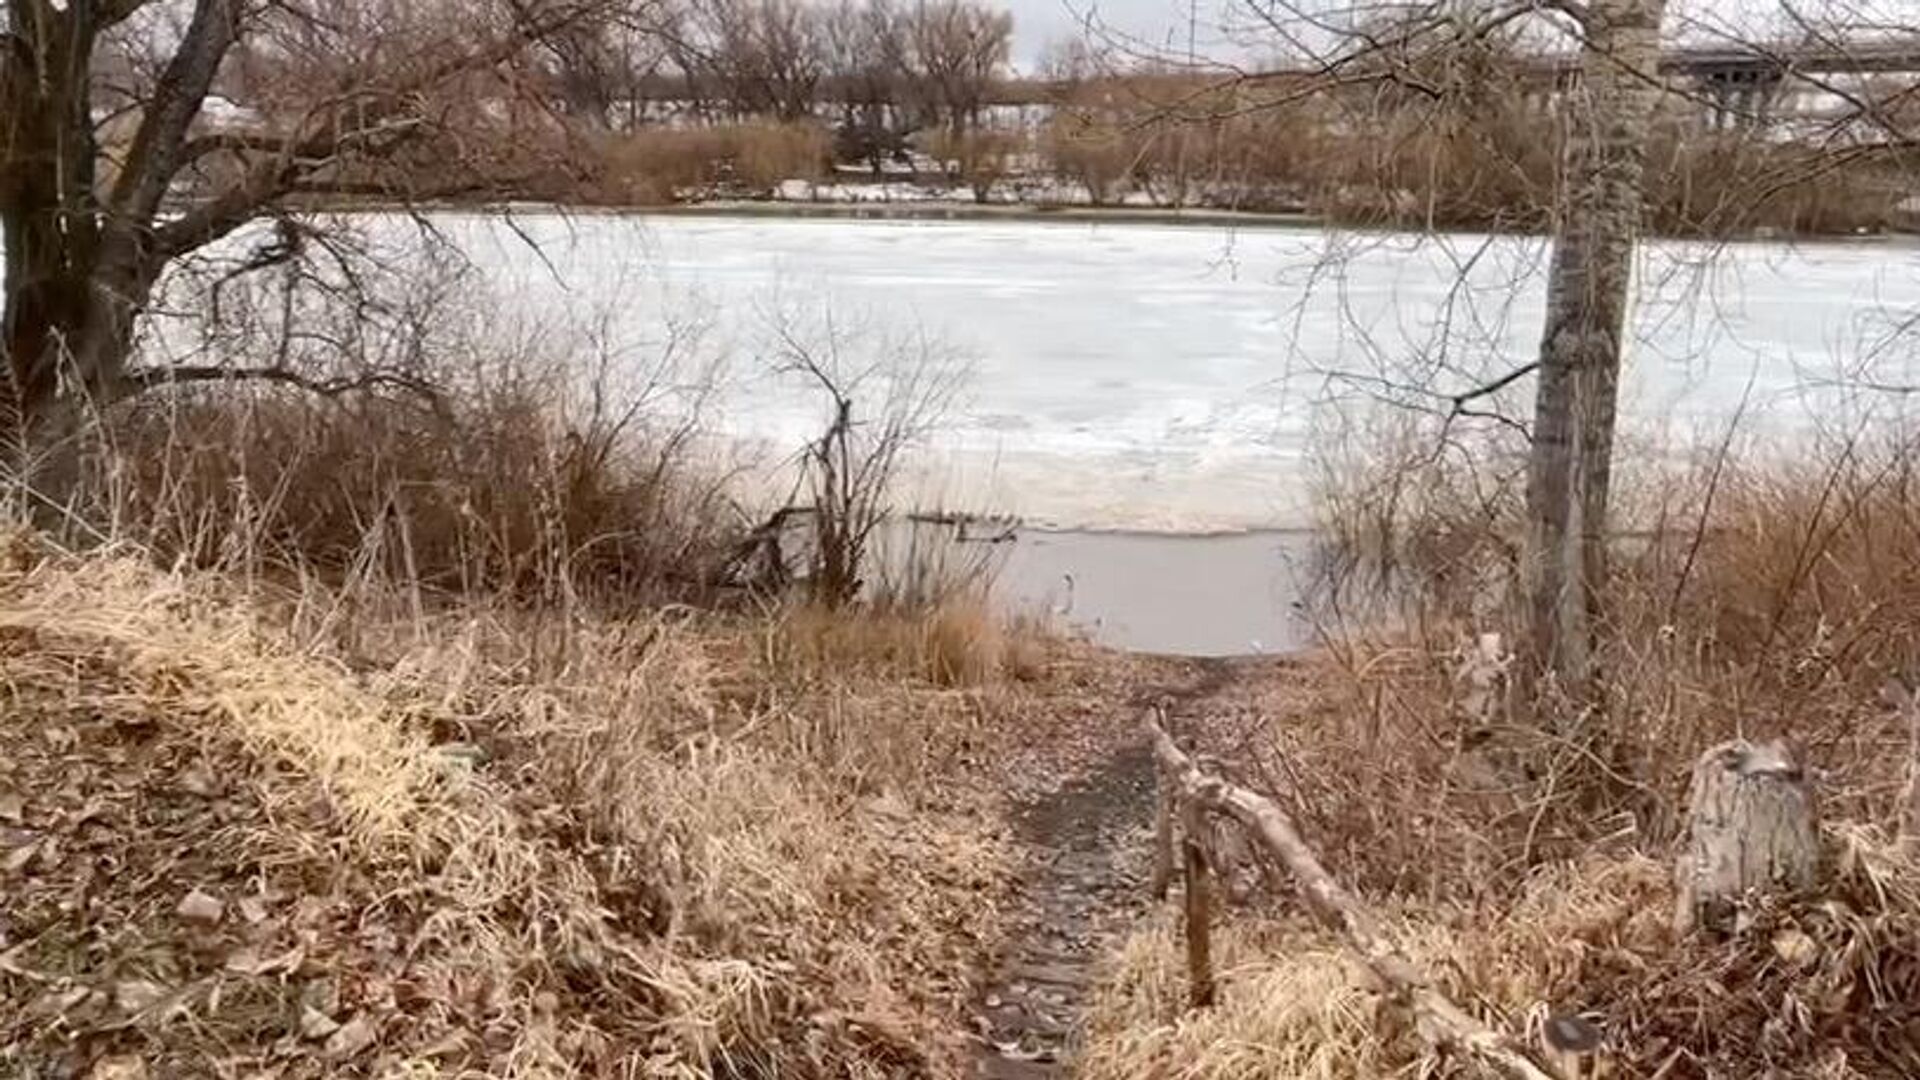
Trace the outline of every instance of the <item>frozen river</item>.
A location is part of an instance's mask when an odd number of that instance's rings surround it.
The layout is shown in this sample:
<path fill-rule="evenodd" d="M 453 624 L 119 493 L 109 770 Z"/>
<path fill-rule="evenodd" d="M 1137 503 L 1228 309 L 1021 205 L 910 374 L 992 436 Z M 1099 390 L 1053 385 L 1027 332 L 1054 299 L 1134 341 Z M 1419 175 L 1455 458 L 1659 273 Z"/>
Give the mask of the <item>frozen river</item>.
<path fill-rule="evenodd" d="M 432 222 L 463 254 L 471 276 L 461 295 L 488 311 L 487 332 L 539 336 L 584 373 L 599 358 L 618 371 L 651 371 L 671 352 L 670 383 L 712 387 L 699 406 L 716 454 L 748 453 L 769 502 L 789 493 L 779 469 L 825 426 L 828 404 L 783 368 L 796 346 L 844 377 L 870 372 L 855 393 L 857 418 L 876 416 L 899 357 L 929 356 L 957 377 L 899 501 L 919 507 L 1018 516 L 1027 526 L 1007 551 L 996 594 L 1016 610 L 1049 612 L 1111 644 L 1157 651 L 1223 653 L 1285 649 L 1302 643 L 1297 570 L 1310 548 L 1312 486 L 1319 462 L 1380 443 L 1407 405 L 1431 409 L 1532 359 L 1539 335 L 1547 243 L 1533 238 L 1339 233 L 1319 229 L 1018 220 L 964 221 L 523 213 L 512 216 L 437 215 Z M 1920 248 L 1905 240 L 1645 245 L 1638 266 L 1621 429 L 1636 462 L 1719 444 L 1736 413 L 1744 431 L 1743 453 L 1789 453 L 1819 425 L 1850 430 L 1866 415 L 1897 418 L 1920 374 L 1909 324 L 1920 311 Z M 1525 418 L 1531 382 L 1473 405 Z M 362 218 L 372 236 L 415 237 L 405 218 Z"/>
<path fill-rule="evenodd" d="M 880 360 L 883 340 L 911 339 L 965 365 L 958 392 L 932 437 L 917 499 L 959 509 L 1003 512 L 1057 527 L 1201 533 L 1303 525 L 1309 460 L 1382 394 L 1431 405 L 1413 385 L 1452 395 L 1530 359 L 1538 342 L 1545 243 L 1531 238 L 1334 233 L 1313 229 L 1012 221 L 836 220 L 684 216 L 518 215 L 513 227 L 482 217 L 443 220 L 504 303 L 530 311 L 596 311 L 634 341 L 663 340 L 667 321 L 704 325 L 701 348 L 728 357 L 726 387 L 709 408 L 721 428 L 784 455 L 819 432 L 823 404 L 776 374 L 780 328 L 854 371 Z M 1840 413 L 1832 382 L 1908 382 L 1915 356 L 1902 327 L 1920 308 L 1920 249 L 1902 241 L 1648 245 L 1641 260 L 1624 406 L 1630 435 L 1675 449 L 1712 437 L 1744 398 L 1749 427 L 1793 433 Z M 1531 387 L 1523 381 L 1507 399 L 1508 412 L 1523 416 Z"/>

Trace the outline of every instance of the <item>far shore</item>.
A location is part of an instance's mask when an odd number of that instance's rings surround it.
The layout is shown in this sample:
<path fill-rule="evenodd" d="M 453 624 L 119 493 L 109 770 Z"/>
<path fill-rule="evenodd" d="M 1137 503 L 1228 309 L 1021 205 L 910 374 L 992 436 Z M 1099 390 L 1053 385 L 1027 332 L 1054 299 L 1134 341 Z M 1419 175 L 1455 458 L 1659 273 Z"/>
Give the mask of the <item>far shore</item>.
<path fill-rule="evenodd" d="M 814 217 L 834 219 L 972 220 L 1173 225 L 1182 224 L 1276 228 L 1320 227 L 1329 224 L 1326 218 L 1303 212 L 1265 212 L 1202 208 L 1067 205 L 1028 203 L 981 203 L 959 200 L 902 200 L 893 201 L 717 200 L 635 209 L 639 213 L 683 216 L 768 217 Z"/>
<path fill-rule="evenodd" d="M 1212 208 L 1038 203 L 979 203 L 963 199 L 912 199 L 855 201 L 733 198 L 657 204 L 575 204 L 539 201 L 469 202 L 445 201 L 397 202 L 366 200 L 307 205 L 307 211 L 350 214 L 377 213 L 549 214 L 585 217 L 685 217 L 901 221 L 976 221 L 1275 229 L 1333 228 L 1349 233 L 1483 236 L 1495 234 L 1547 238 L 1541 231 L 1446 226 L 1424 227 L 1414 222 L 1347 222 L 1304 211 L 1255 211 Z M 1912 243 L 1920 239 L 1920 228 L 1860 233 L 1757 230 L 1728 236 L 1691 236 L 1652 234 L 1647 239 L 1715 244 L 1784 243 Z"/>

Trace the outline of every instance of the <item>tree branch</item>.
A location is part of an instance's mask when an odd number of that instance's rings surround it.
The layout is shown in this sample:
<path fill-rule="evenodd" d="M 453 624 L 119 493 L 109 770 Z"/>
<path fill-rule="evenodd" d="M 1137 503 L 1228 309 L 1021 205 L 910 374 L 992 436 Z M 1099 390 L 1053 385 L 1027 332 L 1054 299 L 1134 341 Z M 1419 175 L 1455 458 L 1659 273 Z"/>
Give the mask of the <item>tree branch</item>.
<path fill-rule="evenodd" d="M 1538 369 L 1540 363 L 1536 361 L 1526 363 L 1493 381 L 1470 390 L 1450 396 L 1455 414 L 1462 415 L 1467 412 L 1466 407 L 1470 402 L 1496 393 Z"/>
<path fill-rule="evenodd" d="M 323 397 L 335 397 L 354 392 L 384 387 L 405 390 L 432 400 L 439 399 L 435 387 L 423 380 L 392 371 L 370 372 L 355 376 L 326 379 L 313 378 L 287 367 L 235 367 L 216 365 L 183 365 L 158 368 L 144 368 L 128 372 L 123 379 L 124 396 L 133 396 L 164 386 L 198 383 L 268 382 L 288 386 Z"/>
<path fill-rule="evenodd" d="M 197 117 L 224 57 L 237 38 L 243 0 L 197 0 L 191 21 L 178 48 L 160 78 L 110 197 L 110 205 L 134 222 L 150 221 L 178 168 L 187 129 Z"/>
<path fill-rule="evenodd" d="M 153 0 L 99 0 L 95 8 L 96 27 L 104 30 L 121 23 L 141 9 L 149 5 Z"/>
<path fill-rule="evenodd" d="M 312 182 L 315 174 L 351 153 L 371 160 L 393 151 L 428 128 L 428 117 L 407 114 L 424 91 L 458 76 L 502 63 L 534 43 L 585 17 L 595 6 L 596 0 L 562 4 L 546 16 L 526 12 L 520 25 L 488 46 L 433 63 L 417 75 L 390 86 L 344 95 L 311 111 L 300 127 L 306 135 L 287 138 L 286 147 L 273 157 L 258 161 L 241 179 L 209 201 L 155 232 L 155 249 L 164 257 L 174 257 L 229 234 L 259 214 L 262 207 Z M 356 122 L 349 127 L 341 122 L 349 115 Z"/>

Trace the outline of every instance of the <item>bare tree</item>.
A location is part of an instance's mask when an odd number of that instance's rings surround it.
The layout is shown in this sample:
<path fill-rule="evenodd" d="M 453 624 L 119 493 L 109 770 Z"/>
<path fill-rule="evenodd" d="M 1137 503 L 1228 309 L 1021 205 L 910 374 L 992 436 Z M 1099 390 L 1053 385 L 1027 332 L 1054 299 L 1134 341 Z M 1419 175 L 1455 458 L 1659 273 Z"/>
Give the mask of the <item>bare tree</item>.
<path fill-rule="evenodd" d="M 1594 661 L 1598 614 L 1608 574 L 1608 513 L 1625 323 L 1633 258 L 1640 231 L 1645 159 L 1662 86 L 1657 76 L 1664 0 L 1591 0 L 1578 16 L 1584 35 L 1581 83 L 1568 108 L 1569 140 L 1540 349 L 1527 488 L 1527 530 L 1521 561 L 1525 614 L 1516 687 L 1529 706 L 1543 678 L 1582 704 L 1599 702 Z"/>
<path fill-rule="evenodd" d="M 914 74 L 923 81 L 941 123 L 954 130 L 965 130 L 978 125 L 991 88 L 1004 71 L 1009 59 L 1013 24 L 1011 15 L 970 0 L 924 0 L 914 10 L 910 21 Z"/>
<path fill-rule="evenodd" d="M 1633 258 L 1642 227 L 1645 163 L 1664 86 L 1659 66 L 1663 0 L 1473 0 L 1427 4 L 1396 10 L 1390 18 L 1297 5 L 1287 0 L 1247 0 L 1258 22 L 1300 56 L 1282 76 L 1238 73 L 1232 81 L 1242 100 L 1251 92 L 1266 110 L 1322 99 L 1339 103 L 1347 130 L 1362 132 L 1382 115 L 1428 101 L 1436 114 L 1485 112 L 1503 67 L 1513 68 L 1513 35 L 1559 35 L 1578 44 L 1578 76 L 1558 93 L 1565 141 L 1552 229 L 1555 240 L 1548 278 L 1544 333 L 1534 360 L 1455 401 L 1455 407 L 1529 375 L 1537 375 L 1519 599 L 1521 622 L 1516 701 L 1531 709 L 1538 691 L 1549 685 L 1583 705 L 1596 703 L 1595 639 L 1607 572 L 1607 516 L 1625 319 Z"/>
<path fill-rule="evenodd" d="M 431 152 L 441 184 L 467 190 L 488 178 L 457 133 L 463 125 L 478 125 L 501 140 L 516 119 L 516 64 L 535 44 L 594 15 L 596 0 L 479 0 L 420 3 L 338 0 L 8 0 L 0 46 L 0 225 L 5 238 L 4 385 L 0 390 L 10 440 L 19 448 L 37 434 L 67 428 L 83 400 L 106 404 L 166 378 L 134 367 L 136 326 L 167 267 L 261 217 L 285 213 L 300 200 L 348 193 L 407 198 L 435 194 L 407 155 Z"/>
<path fill-rule="evenodd" d="M 808 583 L 814 599 L 829 606 L 842 606 L 861 596 L 870 546 L 892 511 L 903 458 L 945 417 L 965 373 L 941 345 L 922 336 L 897 340 L 875 340 L 837 328 L 829 317 L 815 335 L 784 319 L 775 327 L 779 342 L 777 368 L 823 394 L 830 411 L 824 434 L 804 448 L 802 481 L 811 499 L 813 541 Z"/>
<path fill-rule="evenodd" d="M 607 129 L 617 125 L 631 129 L 641 124 L 649 87 L 663 71 L 669 54 L 666 32 L 669 25 L 661 4 L 651 0 L 614 4 L 602 18 L 584 20 L 549 36 L 541 43 L 553 92 L 567 115 L 595 129 Z"/>
<path fill-rule="evenodd" d="M 836 124 L 837 154 L 842 160 L 866 161 L 876 176 L 882 172 L 888 159 L 904 154 L 915 110 L 908 96 L 910 89 L 906 15 L 887 0 L 843 0 L 826 15 L 824 35 L 828 73 L 838 98 L 839 114 Z"/>
<path fill-rule="evenodd" d="M 690 18 L 691 34 L 683 61 L 716 81 L 734 118 L 769 116 L 788 123 L 811 115 L 827 60 L 826 18 L 823 10 L 797 0 L 716 0 L 692 6 Z"/>

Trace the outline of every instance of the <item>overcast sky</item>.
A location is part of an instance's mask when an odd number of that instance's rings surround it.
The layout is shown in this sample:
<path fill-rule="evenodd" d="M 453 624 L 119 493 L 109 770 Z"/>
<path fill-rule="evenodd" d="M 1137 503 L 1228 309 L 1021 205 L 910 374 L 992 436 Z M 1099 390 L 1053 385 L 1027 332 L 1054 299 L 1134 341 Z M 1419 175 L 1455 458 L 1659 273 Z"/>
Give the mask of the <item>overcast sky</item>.
<path fill-rule="evenodd" d="M 1145 49 L 1184 54 L 1188 45 L 1189 0 L 996 0 L 1015 17 L 1014 61 L 1019 68 L 1029 71 L 1049 43 L 1084 35 L 1089 16 L 1107 37 L 1124 37 Z M 1768 36 L 1792 32 L 1779 21 L 1783 0 L 1669 0 L 1666 27 L 1669 37 L 1711 40 L 1719 36 Z M 1271 43 L 1272 35 L 1251 31 L 1246 0 L 1192 0 L 1195 47 L 1200 54 L 1243 59 L 1262 50 L 1261 41 Z M 1920 0 L 1795 0 L 1791 9 L 1812 22 L 1870 28 L 1909 27 L 1920 23 Z M 1354 0 L 1300 0 L 1303 4 L 1330 3 L 1338 10 L 1355 11 Z"/>
<path fill-rule="evenodd" d="M 1185 52 L 1189 8 L 1185 0 L 999 0 L 1015 17 L 1014 60 L 1023 69 L 1029 69 L 1049 43 L 1081 35 L 1090 14 L 1101 26 L 1156 47 L 1170 47 Z M 1210 37 L 1218 39 L 1219 0 L 1195 0 L 1198 45 L 1204 52 Z"/>

